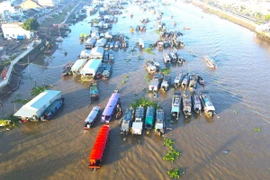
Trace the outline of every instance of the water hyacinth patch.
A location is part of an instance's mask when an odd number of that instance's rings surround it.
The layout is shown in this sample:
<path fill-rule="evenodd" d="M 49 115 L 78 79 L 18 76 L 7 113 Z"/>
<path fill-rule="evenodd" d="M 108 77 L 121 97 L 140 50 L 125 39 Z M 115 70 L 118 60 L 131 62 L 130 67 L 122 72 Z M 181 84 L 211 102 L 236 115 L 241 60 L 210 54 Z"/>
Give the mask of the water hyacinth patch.
<path fill-rule="evenodd" d="M 163 145 L 170 148 L 172 151 L 173 147 L 173 145 L 176 143 L 174 141 L 170 139 L 164 138 L 164 140 Z"/>
<path fill-rule="evenodd" d="M 174 162 L 181 154 L 181 152 L 174 150 L 176 149 L 171 149 L 163 158 L 163 160 L 170 161 L 173 163 L 174 163 Z"/>
<path fill-rule="evenodd" d="M 259 128 L 254 128 L 254 132 L 261 132 L 262 131 L 261 128 L 257 127 Z"/>
<path fill-rule="evenodd" d="M 179 168 L 174 168 L 174 169 L 167 171 L 167 173 L 169 176 L 169 177 L 173 179 L 174 178 L 175 178 L 179 179 L 181 176 L 182 175 L 186 172 L 183 171 Z"/>

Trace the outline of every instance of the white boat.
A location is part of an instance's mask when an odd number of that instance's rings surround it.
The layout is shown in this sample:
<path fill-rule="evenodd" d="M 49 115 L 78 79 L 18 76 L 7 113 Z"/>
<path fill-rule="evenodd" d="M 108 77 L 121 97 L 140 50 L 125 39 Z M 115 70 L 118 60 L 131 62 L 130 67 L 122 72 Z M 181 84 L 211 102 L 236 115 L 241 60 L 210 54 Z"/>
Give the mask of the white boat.
<path fill-rule="evenodd" d="M 148 73 L 153 74 L 156 72 L 156 67 L 153 63 L 152 61 L 146 61 L 145 64 L 146 70 L 147 68 Z"/>
<path fill-rule="evenodd" d="M 172 102 L 171 113 L 172 117 L 176 118 L 176 120 L 178 120 L 180 116 L 180 112 L 181 98 L 181 92 L 179 91 L 175 91 L 173 96 L 172 98 Z"/>
<path fill-rule="evenodd" d="M 173 63 L 176 63 L 177 61 L 177 57 L 175 53 L 171 52 L 170 51 L 169 55 L 171 59 L 172 64 Z"/>
<path fill-rule="evenodd" d="M 85 130 L 89 130 L 94 124 L 97 120 L 99 116 L 100 111 L 100 107 L 98 106 L 94 106 L 93 108 L 85 120 L 84 130 L 85 128 Z"/>
<path fill-rule="evenodd" d="M 155 132 L 159 134 L 159 135 L 163 135 L 165 132 L 165 114 L 163 110 L 161 109 L 157 109 L 156 111 L 156 115 L 155 128 Z"/>
<path fill-rule="evenodd" d="M 178 73 L 174 80 L 174 87 L 175 89 L 181 86 L 181 82 L 183 74 L 181 71 L 180 73 Z"/>
<path fill-rule="evenodd" d="M 83 68 L 87 61 L 87 59 L 80 59 L 76 60 L 76 62 L 72 65 L 71 70 L 73 75 L 75 76 L 80 75 L 80 70 Z"/>
<path fill-rule="evenodd" d="M 164 91 L 168 91 L 170 87 L 171 83 L 171 78 L 170 74 L 165 74 L 163 78 L 163 80 L 161 84 L 161 89 Z"/>
<path fill-rule="evenodd" d="M 166 64 L 171 62 L 171 60 L 170 56 L 166 53 L 164 53 L 163 56 L 164 63 Z"/>
<path fill-rule="evenodd" d="M 206 65 L 211 68 L 216 69 L 217 66 L 216 65 L 215 61 L 211 58 L 209 56 L 205 56 L 205 59 L 204 57 Z"/>
<path fill-rule="evenodd" d="M 201 92 L 200 97 L 203 107 L 204 113 L 209 116 L 211 117 L 213 116 L 215 112 L 215 108 L 211 100 L 208 92 Z"/>
<path fill-rule="evenodd" d="M 145 111 L 144 107 L 140 106 L 136 108 L 135 115 L 135 119 L 133 123 L 132 122 L 132 127 L 131 129 L 132 135 L 142 135 L 143 130 L 144 116 Z"/>
<path fill-rule="evenodd" d="M 191 115 L 191 108 L 192 110 L 191 105 L 191 98 L 189 94 L 187 93 L 189 92 L 184 92 L 182 96 L 183 106 L 183 112 L 185 116 L 186 117 L 192 116 Z"/>
<path fill-rule="evenodd" d="M 140 39 L 139 38 L 138 43 L 139 48 L 144 49 L 144 43 L 142 39 Z"/>
<path fill-rule="evenodd" d="M 189 81 L 189 77 L 188 73 L 184 75 L 183 78 L 182 82 L 181 83 L 181 87 L 185 89 L 186 88 L 187 88 Z"/>
<path fill-rule="evenodd" d="M 149 87 L 149 91 L 158 91 L 161 85 L 161 83 L 163 79 L 163 74 L 157 73 L 157 75 L 156 73 L 154 77 L 150 82 Z"/>
<path fill-rule="evenodd" d="M 202 110 L 200 98 L 197 94 L 193 94 L 192 97 L 192 99 L 193 109 L 195 113 L 200 114 L 201 110 Z"/>

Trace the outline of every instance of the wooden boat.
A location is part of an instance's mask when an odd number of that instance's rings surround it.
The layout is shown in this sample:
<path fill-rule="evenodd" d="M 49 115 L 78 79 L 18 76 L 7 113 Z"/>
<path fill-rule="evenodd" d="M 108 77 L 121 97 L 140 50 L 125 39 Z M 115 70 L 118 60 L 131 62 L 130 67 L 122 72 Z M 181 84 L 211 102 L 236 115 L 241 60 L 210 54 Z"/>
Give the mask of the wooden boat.
<path fill-rule="evenodd" d="M 127 134 L 131 131 L 130 130 L 134 117 L 134 109 L 131 107 L 129 107 L 126 111 L 122 120 L 120 131 L 120 134 L 127 135 L 129 135 Z"/>
<path fill-rule="evenodd" d="M 53 115 L 61 108 L 64 103 L 64 98 L 61 98 L 56 100 L 44 111 L 43 116 L 40 117 L 41 122 L 42 121 L 46 121 L 52 119 Z"/>
<path fill-rule="evenodd" d="M 96 169 L 101 168 L 101 166 L 105 149 L 107 143 L 108 143 L 110 127 L 107 123 L 107 125 L 103 125 L 100 129 L 97 136 L 95 141 L 91 152 L 89 156 L 89 163 L 88 167 L 92 169 Z"/>
<path fill-rule="evenodd" d="M 204 86 L 205 84 L 205 82 L 201 76 L 197 76 L 197 81 L 200 85 Z"/>
<path fill-rule="evenodd" d="M 163 78 L 163 80 L 161 84 L 161 89 L 164 91 L 168 91 L 170 87 L 171 83 L 171 78 L 170 74 L 165 74 Z"/>
<path fill-rule="evenodd" d="M 96 82 L 92 83 L 91 83 L 89 87 L 89 93 L 91 100 L 94 100 L 99 99 L 99 92 L 98 87 Z"/>
<path fill-rule="evenodd" d="M 181 87 L 185 89 L 186 88 L 187 88 L 189 81 L 189 74 L 188 73 L 184 75 L 183 74 L 183 78 L 181 83 Z"/>
<path fill-rule="evenodd" d="M 133 124 L 132 122 L 132 127 L 131 129 L 132 135 L 142 135 L 143 130 L 144 116 L 145 112 L 145 108 L 141 106 L 140 106 L 136 108 L 135 114 L 135 118 Z"/>
<path fill-rule="evenodd" d="M 180 74 L 179 72 L 175 78 L 174 83 L 174 87 L 175 89 L 181 86 L 181 82 L 183 74 L 181 71 Z"/>
<path fill-rule="evenodd" d="M 192 110 L 191 105 L 191 98 L 187 91 L 185 91 L 182 96 L 183 106 L 183 112 L 185 116 L 186 117 L 192 116 L 191 115 L 191 108 Z"/>
<path fill-rule="evenodd" d="M 158 91 L 160 88 L 163 78 L 163 74 L 159 73 L 157 73 L 153 76 L 155 77 L 150 81 L 149 87 L 149 91 Z"/>
<path fill-rule="evenodd" d="M 163 110 L 161 109 L 157 109 L 156 111 L 156 115 L 155 128 L 155 132 L 159 134 L 159 135 L 163 135 L 165 132 L 165 114 Z"/>
<path fill-rule="evenodd" d="M 204 91 L 206 92 L 201 92 L 200 97 L 203 107 L 204 112 L 206 115 L 211 117 L 214 116 L 215 110 L 215 108 L 210 98 L 209 93 L 210 92 L 208 92 Z"/>
<path fill-rule="evenodd" d="M 146 61 L 145 63 L 145 67 L 147 70 L 149 74 L 154 74 L 156 71 L 156 67 L 153 63 L 152 61 Z"/>
<path fill-rule="evenodd" d="M 175 91 L 173 96 L 172 99 L 171 114 L 171 116 L 177 120 L 178 120 L 180 116 L 180 112 L 181 98 L 181 92 L 179 91 Z"/>
<path fill-rule="evenodd" d="M 163 56 L 163 60 L 165 64 L 172 62 L 171 61 L 171 60 L 170 56 L 166 53 L 164 53 Z"/>
<path fill-rule="evenodd" d="M 170 58 L 172 63 L 176 63 L 177 61 L 177 55 L 175 53 L 171 52 L 170 51 L 169 56 Z"/>
<path fill-rule="evenodd" d="M 197 94 L 193 94 L 192 97 L 192 99 L 193 109 L 195 113 L 200 114 L 201 110 L 202 110 L 200 98 Z"/>
<path fill-rule="evenodd" d="M 108 64 L 107 63 L 106 67 L 102 73 L 102 79 L 104 80 L 108 80 L 112 72 L 112 66 Z"/>
<path fill-rule="evenodd" d="M 62 69 L 62 76 L 72 75 L 72 73 L 71 69 L 73 65 L 73 62 L 68 62 Z"/>
<path fill-rule="evenodd" d="M 84 126 L 84 130 L 90 130 L 90 128 L 92 128 L 94 124 L 97 120 L 99 116 L 100 112 L 100 106 L 94 106 L 87 117 L 84 122 L 85 122 Z"/>
<path fill-rule="evenodd" d="M 154 126 L 155 112 L 155 108 L 153 106 L 149 106 L 148 108 L 147 106 L 146 115 L 144 126 L 145 129 L 150 131 L 153 127 Z"/>
<path fill-rule="evenodd" d="M 209 56 L 205 56 L 205 62 L 207 66 L 211 68 L 216 69 L 217 66 L 216 65 L 213 59 L 212 60 Z"/>
<path fill-rule="evenodd" d="M 189 88 L 190 92 L 194 92 L 196 90 L 197 86 L 197 76 L 195 74 L 191 74 L 193 75 L 190 75 Z"/>
<path fill-rule="evenodd" d="M 4 67 L 4 68 L 1 73 L 2 80 L 3 78 L 5 81 L 8 69 L 8 67 Z"/>

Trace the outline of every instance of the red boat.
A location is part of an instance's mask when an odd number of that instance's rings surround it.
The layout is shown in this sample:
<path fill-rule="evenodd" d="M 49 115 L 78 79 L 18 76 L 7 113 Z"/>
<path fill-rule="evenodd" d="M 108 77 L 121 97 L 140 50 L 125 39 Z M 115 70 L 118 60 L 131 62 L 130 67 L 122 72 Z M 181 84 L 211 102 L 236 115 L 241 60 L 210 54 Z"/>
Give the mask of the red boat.
<path fill-rule="evenodd" d="M 5 80 L 6 78 L 7 73 L 8 69 L 6 66 L 1 73 L 2 78 Z"/>
<path fill-rule="evenodd" d="M 97 136 L 93 147 L 91 152 L 89 156 L 89 168 L 93 169 L 100 168 L 101 166 L 102 159 L 105 149 L 109 137 L 109 133 L 110 129 L 109 125 L 103 125 L 100 129 Z"/>

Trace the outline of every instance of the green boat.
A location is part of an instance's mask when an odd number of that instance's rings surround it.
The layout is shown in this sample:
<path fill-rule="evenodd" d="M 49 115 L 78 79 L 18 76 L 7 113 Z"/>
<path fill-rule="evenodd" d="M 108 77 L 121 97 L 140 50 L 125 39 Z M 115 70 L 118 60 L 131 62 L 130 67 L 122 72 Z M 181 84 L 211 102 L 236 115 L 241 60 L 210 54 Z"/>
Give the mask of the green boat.
<path fill-rule="evenodd" d="M 146 115 L 145 124 L 145 129 L 147 130 L 151 130 L 153 128 L 154 124 L 155 112 L 155 108 L 151 106 L 147 107 Z"/>
<path fill-rule="evenodd" d="M 95 83 L 91 83 L 89 88 L 89 92 L 91 100 L 99 99 L 99 92 L 96 81 Z"/>

